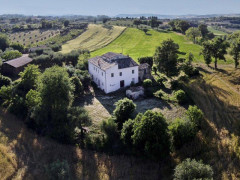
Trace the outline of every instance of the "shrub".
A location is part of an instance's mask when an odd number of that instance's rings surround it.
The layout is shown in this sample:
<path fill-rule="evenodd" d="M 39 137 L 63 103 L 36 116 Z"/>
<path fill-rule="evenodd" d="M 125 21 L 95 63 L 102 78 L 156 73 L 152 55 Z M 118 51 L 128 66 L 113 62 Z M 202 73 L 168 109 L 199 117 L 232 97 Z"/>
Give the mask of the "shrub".
<path fill-rule="evenodd" d="M 169 126 L 169 129 L 172 136 L 172 139 L 174 147 L 178 149 L 179 148 L 180 148 L 186 143 L 191 141 L 195 137 L 197 132 L 197 128 L 195 124 L 189 120 L 179 119 L 175 119 L 173 123 Z"/>
<path fill-rule="evenodd" d="M 4 76 L 0 74 L 0 88 L 3 86 L 7 86 L 11 84 L 12 82 L 12 80 L 8 77 Z"/>
<path fill-rule="evenodd" d="M 160 99 L 162 99 L 162 97 L 163 97 L 165 93 L 161 90 L 158 90 L 158 91 L 154 93 L 154 96 Z"/>
<path fill-rule="evenodd" d="M 107 146 L 112 146 L 115 142 L 115 140 L 119 138 L 118 129 L 117 131 L 118 127 L 115 121 L 116 121 L 114 117 L 112 117 L 108 118 L 105 122 L 104 120 L 101 125 L 101 129 L 106 135 L 107 136 L 104 143 L 106 147 Z"/>
<path fill-rule="evenodd" d="M 24 52 L 24 46 L 22 44 L 18 43 L 13 43 L 9 46 L 15 50 L 17 50 L 22 53 Z"/>
<path fill-rule="evenodd" d="M 182 86 L 180 84 L 177 80 L 173 80 L 169 83 L 171 84 L 171 89 L 174 90 L 178 89 Z"/>
<path fill-rule="evenodd" d="M 22 53 L 17 50 L 7 50 L 9 51 L 5 51 L 1 57 L 3 58 L 1 59 L 9 60 L 17 58 L 22 56 Z"/>
<path fill-rule="evenodd" d="M 199 75 L 199 70 L 191 65 L 192 64 L 184 63 L 181 67 L 181 68 L 185 74 L 189 76 L 190 77 L 196 76 Z"/>
<path fill-rule="evenodd" d="M 198 126 L 200 126 L 202 119 L 203 121 L 204 116 L 202 111 L 195 105 L 193 106 L 189 106 L 188 110 L 186 112 L 187 115 L 190 120 Z"/>
<path fill-rule="evenodd" d="M 179 104 L 183 104 L 187 101 L 187 97 L 185 92 L 183 90 L 179 90 L 174 92 L 174 96 L 177 101 Z"/>
<path fill-rule="evenodd" d="M 132 141 L 131 137 L 133 134 L 133 130 L 134 120 L 130 119 L 128 121 L 124 122 L 121 132 L 121 138 L 124 143 L 124 144 L 131 145 L 132 145 Z"/>
<path fill-rule="evenodd" d="M 121 128 L 123 123 L 130 118 L 131 114 L 135 111 L 136 107 L 136 106 L 133 102 L 133 101 L 127 98 L 123 98 L 125 99 L 120 100 L 117 102 L 115 104 L 116 107 L 113 113 L 116 118 L 116 122 L 118 123 L 119 127 L 120 128 Z"/>
<path fill-rule="evenodd" d="M 80 80 L 77 76 L 73 76 L 71 79 L 71 81 L 74 85 L 75 86 L 74 93 L 75 96 L 78 97 L 82 94 L 83 94 L 83 86 Z"/>
<path fill-rule="evenodd" d="M 164 117 L 161 113 L 154 112 L 150 110 L 148 110 L 143 114 L 139 113 L 135 119 L 135 122 L 133 126 L 133 133 L 132 138 L 134 147 L 138 150 L 138 151 L 143 152 L 148 156 L 152 158 L 163 158 L 169 154 L 170 140 L 166 121 Z"/>
<path fill-rule="evenodd" d="M 150 79 L 145 79 L 143 82 L 143 87 L 146 88 L 152 87 L 152 80 Z"/>
<path fill-rule="evenodd" d="M 47 175 L 50 180 L 57 180 L 55 179 L 62 180 L 68 180 L 70 177 L 69 169 L 69 165 L 67 161 L 66 160 L 62 161 L 58 160 L 54 162 L 53 162 L 50 164 L 46 166 L 45 167 L 45 171 Z"/>
<path fill-rule="evenodd" d="M 200 161 L 196 161 L 195 159 L 191 160 L 192 159 L 187 159 L 183 161 L 183 162 L 176 166 L 174 174 L 174 180 L 180 180 L 200 179 L 198 180 L 202 179 L 209 180 L 213 179 L 213 171 L 211 166 L 210 165 L 206 165 L 204 164 Z"/>
<path fill-rule="evenodd" d="M 188 82 L 189 80 L 189 79 L 188 75 L 184 74 L 186 75 L 181 75 L 178 79 L 178 81 Z"/>
<path fill-rule="evenodd" d="M 156 80 L 156 81 L 161 87 L 165 85 L 163 84 L 166 80 L 167 79 L 163 76 L 159 76 L 161 77 L 157 77 Z"/>

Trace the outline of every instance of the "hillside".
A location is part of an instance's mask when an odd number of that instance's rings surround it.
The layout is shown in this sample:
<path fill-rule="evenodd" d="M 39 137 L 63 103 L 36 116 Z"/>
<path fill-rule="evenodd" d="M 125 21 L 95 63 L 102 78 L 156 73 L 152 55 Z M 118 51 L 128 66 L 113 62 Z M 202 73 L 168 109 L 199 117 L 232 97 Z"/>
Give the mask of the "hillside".
<path fill-rule="evenodd" d="M 118 37 L 125 29 L 125 27 L 115 26 L 109 26 L 105 27 L 101 25 L 90 24 L 85 32 L 76 38 L 65 43 L 62 47 L 62 53 L 67 53 L 73 50 L 78 49 L 88 49 L 89 51 L 93 51 L 97 49 L 99 49 L 107 45 Z"/>
<path fill-rule="evenodd" d="M 154 53 L 157 46 L 159 46 L 162 41 L 170 38 L 174 40 L 175 42 L 179 44 L 180 48 L 180 51 L 183 52 L 187 53 L 191 52 L 194 54 L 196 61 L 201 61 L 201 58 L 199 54 L 201 49 L 201 46 L 193 44 L 193 43 L 187 40 L 185 36 L 171 32 L 160 32 L 153 30 L 148 31 L 146 35 L 143 31 L 133 28 L 128 28 L 122 35 L 110 44 L 107 46 L 101 49 L 92 52 L 91 56 L 93 57 L 99 55 L 101 55 L 107 52 L 114 52 L 126 54 L 130 55 L 133 59 L 137 60 L 140 57 L 148 56 L 152 56 Z"/>
<path fill-rule="evenodd" d="M 1 179 L 40 179 L 38 180 L 46 179 L 46 175 L 44 173 L 45 166 L 54 161 L 58 160 L 66 160 L 70 166 L 70 173 L 71 179 L 82 179 L 87 180 L 102 179 L 106 180 L 115 179 L 158 179 L 161 173 L 159 171 L 160 165 L 153 162 L 131 157 L 114 155 L 116 156 L 111 156 L 104 154 L 78 148 L 74 146 L 60 144 L 47 138 L 38 136 L 26 127 L 22 121 L 0 109 L 0 175 Z"/>
<path fill-rule="evenodd" d="M 26 46 L 33 44 L 35 44 L 39 42 L 44 41 L 55 36 L 59 34 L 61 32 L 58 30 L 35 30 L 31 31 L 21 32 L 10 34 L 9 37 L 12 42 L 18 42 Z"/>

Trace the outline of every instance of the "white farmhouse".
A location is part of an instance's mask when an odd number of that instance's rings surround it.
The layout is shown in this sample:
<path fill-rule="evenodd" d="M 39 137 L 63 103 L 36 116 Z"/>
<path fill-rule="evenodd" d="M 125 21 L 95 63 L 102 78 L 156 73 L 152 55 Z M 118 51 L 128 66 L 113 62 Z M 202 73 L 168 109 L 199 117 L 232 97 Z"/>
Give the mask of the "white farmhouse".
<path fill-rule="evenodd" d="M 95 57 L 88 60 L 88 64 L 89 72 L 91 76 L 93 81 L 97 84 L 97 86 L 101 89 L 106 93 L 109 93 L 117 90 L 123 87 L 130 86 L 132 82 L 133 84 L 138 83 L 139 77 L 139 71 L 138 73 L 139 67 L 138 65 L 131 57 L 120 54 L 110 52 L 105 54 L 104 55 Z"/>

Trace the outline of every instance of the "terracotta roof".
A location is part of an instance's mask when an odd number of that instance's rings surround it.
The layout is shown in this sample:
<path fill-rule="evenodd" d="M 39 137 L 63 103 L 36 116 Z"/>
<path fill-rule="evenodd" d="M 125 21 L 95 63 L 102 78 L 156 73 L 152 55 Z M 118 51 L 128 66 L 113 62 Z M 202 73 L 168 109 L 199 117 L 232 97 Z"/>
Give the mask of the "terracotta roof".
<path fill-rule="evenodd" d="M 4 64 L 10 64 L 8 65 L 12 66 L 16 68 L 21 67 L 31 62 L 32 60 L 32 58 L 28 57 L 28 54 L 23 54 L 21 57 L 11 60 L 4 62 Z"/>
<path fill-rule="evenodd" d="M 110 68 L 116 65 L 118 65 L 118 68 L 121 69 L 127 68 L 130 67 L 138 66 L 138 65 L 131 57 L 120 54 L 115 53 L 111 52 L 105 54 L 104 55 L 95 57 L 88 60 L 91 63 L 103 70 L 109 69 Z"/>

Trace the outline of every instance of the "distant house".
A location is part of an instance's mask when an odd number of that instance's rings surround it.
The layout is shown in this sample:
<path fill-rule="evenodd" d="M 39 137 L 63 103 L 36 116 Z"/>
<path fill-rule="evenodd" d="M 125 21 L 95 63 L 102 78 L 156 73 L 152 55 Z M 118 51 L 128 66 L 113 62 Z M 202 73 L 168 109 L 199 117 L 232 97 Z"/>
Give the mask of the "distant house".
<path fill-rule="evenodd" d="M 32 63 L 32 58 L 28 57 L 28 54 L 22 54 L 24 55 L 20 57 L 15 59 L 4 62 L 2 66 L 2 72 L 4 75 L 17 76 L 20 72 L 24 70 L 24 67 L 28 65 L 31 61 Z"/>
<path fill-rule="evenodd" d="M 104 55 L 95 57 L 88 60 L 88 64 L 89 72 L 93 80 L 97 85 L 100 89 L 102 89 L 105 93 L 109 93 L 117 90 L 121 88 L 126 87 L 131 85 L 131 83 L 138 83 L 139 79 L 139 66 L 131 57 L 120 54 L 110 52 L 105 54 Z"/>

